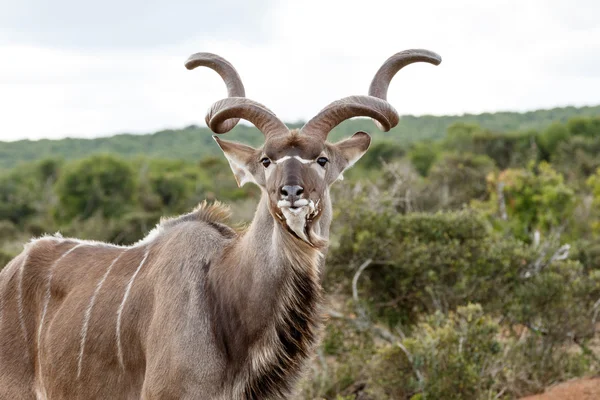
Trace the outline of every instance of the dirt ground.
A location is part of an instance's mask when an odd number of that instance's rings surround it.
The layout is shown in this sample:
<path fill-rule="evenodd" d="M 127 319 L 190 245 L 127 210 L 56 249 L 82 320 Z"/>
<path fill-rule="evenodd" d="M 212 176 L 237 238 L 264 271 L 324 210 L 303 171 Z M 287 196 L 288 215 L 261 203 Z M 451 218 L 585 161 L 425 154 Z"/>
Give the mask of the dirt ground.
<path fill-rule="evenodd" d="M 593 378 L 591 379 L 580 379 L 567 382 L 561 384 L 547 389 L 545 393 L 523 398 L 520 400 L 593 400 L 600 399 L 600 378 Z"/>

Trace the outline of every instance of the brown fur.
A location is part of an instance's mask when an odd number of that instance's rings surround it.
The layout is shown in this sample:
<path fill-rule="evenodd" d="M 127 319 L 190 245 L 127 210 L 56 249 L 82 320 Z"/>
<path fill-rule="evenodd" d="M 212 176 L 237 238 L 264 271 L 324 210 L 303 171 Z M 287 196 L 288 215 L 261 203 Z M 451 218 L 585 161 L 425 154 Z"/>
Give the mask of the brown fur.
<path fill-rule="evenodd" d="M 0 398 L 46 398 L 50 399 L 103 398 L 223 398 L 246 399 L 283 398 L 292 388 L 317 340 L 321 324 L 318 308 L 321 296 L 318 274 L 319 251 L 273 225 L 265 206 L 248 230 L 238 233 L 223 224 L 228 216 L 228 210 L 220 205 L 204 203 L 190 214 L 163 220 L 151 236 L 133 247 L 121 247 L 54 236 L 34 240 L 0 273 L 0 294 L 3 316 L 0 326 Z M 246 240 L 254 242 L 251 236 L 259 224 L 266 224 L 277 230 L 275 236 L 284 253 L 277 261 L 284 267 L 270 279 L 271 294 L 265 302 L 261 287 L 256 288 L 252 281 L 257 279 L 251 260 L 262 256 L 248 253 L 240 244 Z M 81 376 L 77 379 L 77 367 L 81 336 L 80 331 L 91 296 L 111 263 L 117 260 L 104 282 L 90 315 Z M 149 257 L 139 270 L 123 309 L 121 336 L 124 369 L 120 365 L 117 348 L 116 315 L 128 284 L 146 253 Z M 202 384 L 197 385 L 192 365 L 202 362 L 202 348 L 213 345 L 220 350 L 212 368 L 204 373 Z M 23 333 L 19 323 L 18 291 L 22 284 Z M 48 282 L 51 288 L 43 324 L 40 328 Z M 268 347 L 269 357 L 251 356 L 262 352 Z M 248 313 L 257 313 L 257 318 L 247 322 Z M 199 337 L 189 343 L 185 333 Z M 202 324 L 207 315 L 211 315 L 211 324 Z M 184 362 L 175 354 L 186 355 Z M 192 389 L 202 387 L 201 393 Z M 196 249 L 205 249 L 200 255 Z"/>

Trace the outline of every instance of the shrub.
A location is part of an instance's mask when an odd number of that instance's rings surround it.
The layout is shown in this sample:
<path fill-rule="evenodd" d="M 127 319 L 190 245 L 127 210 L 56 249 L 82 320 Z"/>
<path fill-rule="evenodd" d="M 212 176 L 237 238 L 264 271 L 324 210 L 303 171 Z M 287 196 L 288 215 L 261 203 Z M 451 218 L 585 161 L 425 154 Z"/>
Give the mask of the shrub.
<path fill-rule="evenodd" d="M 532 160 L 536 160 L 538 156 L 535 142 L 535 138 L 538 132 L 516 132 L 514 133 L 478 133 L 473 136 L 473 147 L 475 153 L 486 155 L 494 160 L 499 169 L 505 169 L 511 167 L 525 166 Z"/>
<path fill-rule="evenodd" d="M 504 199 L 503 203 L 506 211 L 507 221 L 494 221 L 502 227 L 511 229 L 511 233 L 520 239 L 529 242 L 534 231 L 539 230 L 542 234 L 547 234 L 567 223 L 572 214 L 576 204 L 575 193 L 565 182 L 563 176 L 555 170 L 547 162 L 542 162 L 537 166 L 531 163 L 527 169 L 510 169 L 488 176 L 488 187 L 490 198 L 486 205 L 475 202 L 474 207 L 484 211 L 493 217 L 500 217 L 499 205 L 500 201 L 498 191 L 500 185 Z"/>
<path fill-rule="evenodd" d="M 568 141 L 560 142 L 554 155 L 551 159 L 553 166 L 567 178 L 567 180 L 573 182 L 575 188 L 578 181 L 584 182 L 585 179 L 593 174 L 600 166 L 600 159 L 597 154 L 600 154 L 600 134 L 594 137 L 578 136 L 571 137 Z"/>
<path fill-rule="evenodd" d="M 582 136 L 591 138 L 596 137 L 600 134 L 600 117 L 574 117 L 569 119 L 567 123 L 567 128 L 570 134 L 574 136 Z"/>
<path fill-rule="evenodd" d="M 121 159 L 107 155 L 97 155 L 68 164 L 65 171 L 58 180 L 56 189 L 59 199 L 59 207 L 56 215 L 62 220 L 71 220 L 75 218 L 86 219 L 97 213 L 106 218 L 117 217 L 126 212 L 134 203 L 134 197 L 137 183 L 131 166 Z"/>
<path fill-rule="evenodd" d="M 425 141 L 416 143 L 415 143 L 409 153 L 409 158 L 415 168 L 421 176 L 427 176 L 430 168 L 438 157 L 439 153 L 437 146 L 431 142 Z"/>
<path fill-rule="evenodd" d="M 538 135 L 537 142 L 540 148 L 542 158 L 547 161 L 550 161 L 551 157 L 555 154 L 556 150 L 561 143 L 567 141 L 571 136 L 568 129 L 563 123 L 555 122 Z"/>
<path fill-rule="evenodd" d="M 477 199 L 482 200 L 486 199 L 488 195 L 487 184 L 487 177 L 491 172 L 495 171 L 495 165 L 493 160 L 484 155 L 476 155 L 469 153 L 447 153 L 434 163 L 429 172 L 428 176 L 429 186 L 431 191 L 437 191 L 440 202 L 440 207 L 444 209 L 458 209 L 469 204 L 471 200 Z"/>
<path fill-rule="evenodd" d="M 404 156 L 406 152 L 405 148 L 398 144 L 387 140 L 377 141 L 370 146 L 369 150 L 361 159 L 359 166 L 365 169 L 371 169 L 380 167 L 382 162 L 388 162 L 399 159 Z"/>
<path fill-rule="evenodd" d="M 458 122 L 449 126 L 447 130 L 446 137 L 444 141 L 444 147 L 456 151 L 465 152 L 473 152 L 473 134 L 485 132 L 479 125 L 470 123 Z"/>
<path fill-rule="evenodd" d="M 401 399 L 405 398 L 418 399 L 425 398 L 450 400 L 487 398 L 499 393 L 501 389 L 497 378 L 502 369 L 501 365 L 503 346 L 498 339 L 499 324 L 484 314 L 481 306 L 470 304 L 446 315 L 438 312 L 423 319 L 418 325 L 411 336 L 403 340 L 403 345 L 411 356 L 412 364 L 399 345 L 388 346 L 380 351 L 373 361 L 369 369 L 370 382 L 367 391 L 377 399 Z"/>
<path fill-rule="evenodd" d="M 504 292 L 530 262 L 533 255 L 524 244 L 513 239 L 502 237 L 491 230 L 484 217 L 468 210 L 448 213 L 398 215 L 393 210 L 365 205 L 356 204 L 347 206 L 339 219 L 345 222 L 343 226 L 338 228 L 339 240 L 331 247 L 328 275 L 330 281 L 348 285 L 347 276 L 352 274 L 357 266 L 366 259 L 373 259 L 372 265 L 364 271 L 360 289 L 365 292 L 364 299 L 371 303 L 379 315 L 392 324 L 400 321 L 405 324 L 414 322 L 419 314 L 454 308 L 466 298 L 478 302 L 494 302 L 503 296 Z"/>

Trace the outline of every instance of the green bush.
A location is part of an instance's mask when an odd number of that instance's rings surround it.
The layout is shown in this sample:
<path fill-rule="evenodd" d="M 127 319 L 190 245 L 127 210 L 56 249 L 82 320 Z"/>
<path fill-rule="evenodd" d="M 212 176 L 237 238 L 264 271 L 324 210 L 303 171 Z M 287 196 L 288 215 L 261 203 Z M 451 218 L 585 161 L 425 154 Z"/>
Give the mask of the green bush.
<path fill-rule="evenodd" d="M 8 220 L 15 224 L 21 224 L 33 216 L 38 212 L 40 190 L 39 183 L 34 178 L 18 170 L 14 170 L 6 174 L 0 176 L 0 220 Z"/>
<path fill-rule="evenodd" d="M 364 271 L 361 283 L 362 290 L 366 292 L 365 299 L 371 303 L 379 315 L 393 325 L 400 320 L 403 324 L 414 323 L 421 313 L 430 313 L 439 309 L 446 310 L 454 308 L 466 299 L 478 302 L 493 302 L 502 297 L 509 286 L 518 276 L 521 270 L 529 264 L 533 255 L 525 244 L 510 238 L 503 237 L 492 231 L 484 217 L 471 211 L 431 214 L 414 213 L 407 215 L 400 215 L 389 209 L 357 204 L 347 206 L 339 217 L 345 224 L 336 231 L 340 234 L 337 242 L 330 250 L 328 277 L 330 281 L 348 285 L 346 279 L 360 263 L 367 259 L 373 259 L 372 265 Z"/>
<path fill-rule="evenodd" d="M 359 164 L 360 168 L 367 169 L 379 168 L 382 162 L 388 162 L 399 159 L 405 155 L 406 149 L 402 146 L 396 143 L 386 140 L 374 142 L 370 147 L 369 150 L 361 159 Z"/>
<path fill-rule="evenodd" d="M 473 138 L 474 134 L 483 132 L 484 131 L 479 125 L 470 123 L 458 122 L 449 126 L 447 130 L 446 137 L 444 141 L 444 147 L 451 150 L 461 152 L 473 152 L 474 148 L 473 143 Z"/>
<path fill-rule="evenodd" d="M 544 340 L 549 343 L 559 343 L 569 340 L 578 340 L 591 339 L 594 335 L 593 307 L 595 302 L 600 296 L 600 270 L 587 270 L 577 261 L 568 260 L 550 264 L 545 267 L 543 271 L 519 283 L 512 292 L 511 298 L 505 300 L 506 315 L 513 321 L 524 324 L 544 335 Z"/>
<path fill-rule="evenodd" d="M 368 379 L 367 393 L 374 399 L 388 400 L 407 399 L 486 399 L 501 396 L 502 384 L 501 376 L 505 367 L 503 356 L 504 346 L 499 337 L 500 326 L 493 318 L 484 314 L 481 306 L 470 304 L 448 314 L 436 313 L 423 318 L 411 335 L 400 343 L 383 347 L 373 359 L 367 369 Z"/>
<path fill-rule="evenodd" d="M 533 233 L 537 231 L 546 236 L 553 232 L 564 228 L 573 214 L 576 204 L 575 191 L 565 182 L 564 177 L 544 161 L 537 165 L 531 163 L 527 169 L 510 169 L 503 171 L 497 175 L 491 175 L 488 181 L 489 201 L 483 203 L 474 201 L 473 206 L 489 215 L 499 228 L 509 230 L 512 235 L 526 242 L 531 242 Z M 501 216 L 500 207 L 502 202 L 506 213 L 505 219 Z M 501 189 L 502 198 L 500 199 L 499 188 Z"/>
<path fill-rule="evenodd" d="M 600 166 L 600 159 L 597 154 L 600 154 L 600 134 L 594 137 L 578 136 L 571 137 L 569 140 L 559 144 L 555 153 L 551 160 L 553 166 L 566 177 L 567 180 L 571 182 L 574 187 L 577 187 L 577 183 L 580 182 L 582 187 L 586 178 L 592 175 Z"/>
<path fill-rule="evenodd" d="M 567 141 L 571 136 L 566 126 L 561 123 L 555 122 L 538 135 L 537 142 L 540 148 L 541 156 L 544 160 L 549 161 L 556 151 L 560 143 Z"/>
<path fill-rule="evenodd" d="M 138 201 L 145 211 L 151 212 L 176 213 L 182 213 L 192 208 L 203 199 L 207 187 L 212 183 L 208 174 L 193 163 L 183 161 L 154 159 L 143 159 L 136 162 L 136 166 L 139 171 L 139 186 Z"/>
<path fill-rule="evenodd" d="M 299 398 L 310 400 L 324 397 L 328 399 L 355 399 L 357 391 L 364 387 L 364 369 L 375 351 L 374 339 L 368 331 L 360 331 L 340 320 L 330 320 L 327 325 L 318 357 L 313 364 L 313 368 L 305 377 L 300 385 L 302 390 Z"/>
<path fill-rule="evenodd" d="M 133 206 L 137 183 L 132 166 L 123 160 L 109 155 L 96 155 L 85 159 L 68 164 L 58 181 L 56 189 L 59 199 L 59 203 L 56 215 L 60 220 L 67 221 L 77 218 L 84 220 L 99 212 L 105 218 L 117 217 L 123 214 Z"/>
<path fill-rule="evenodd" d="M 410 160 L 415 168 L 421 176 L 427 176 L 429 171 L 429 170 L 438 157 L 439 151 L 436 145 L 431 142 L 425 141 L 423 142 L 419 142 L 414 144 L 412 148 L 408 154 Z"/>
<path fill-rule="evenodd" d="M 527 132 L 503 133 L 482 133 L 474 134 L 473 139 L 473 147 L 475 153 L 486 155 L 494 160 L 499 169 L 505 169 L 511 167 L 526 166 L 531 160 L 537 160 L 538 156 L 535 140 L 537 133 L 536 131 Z"/>
<path fill-rule="evenodd" d="M 488 197 L 487 182 L 488 175 L 496 169 L 493 160 L 484 155 L 477 155 L 470 153 L 446 153 L 439 160 L 434 163 L 429 172 L 428 177 L 429 186 L 431 191 L 436 191 L 440 200 L 440 208 L 445 209 L 459 209 L 467 205 L 473 200 L 484 200 Z"/>
<path fill-rule="evenodd" d="M 567 128 L 570 134 L 574 136 L 582 136 L 591 138 L 600 136 L 600 117 L 574 117 L 569 119 L 567 123 Z"/>

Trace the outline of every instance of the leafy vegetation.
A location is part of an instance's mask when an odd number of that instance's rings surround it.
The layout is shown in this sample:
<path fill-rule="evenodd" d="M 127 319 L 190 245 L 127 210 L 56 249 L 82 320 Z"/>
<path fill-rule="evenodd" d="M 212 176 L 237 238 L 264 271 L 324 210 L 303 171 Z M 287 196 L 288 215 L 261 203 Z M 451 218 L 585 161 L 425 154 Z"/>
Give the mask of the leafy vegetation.
<path fill-rule="evenodd" d="M 597 330 L 600 305 L 600 107 L 558 109 L 524 114 L 501 113 L 459 117 L 404 117 L 401 128 L 411 140 L 401 146 L 400 135 L 379 136 L 363 160 L 347 174 L 344 185 L 334 185 L 334 223 L 324 283 L 328 292 L 330 320 L 322 344 L 297 397 L 301 399 L 511 399 L 534 393 L 558 382 L 600 372 L 600 342 Z M 33 161 L 0 172 L 0 265 L 5 265 L 31 236 L 59 230 L 68 235 L 127 244 L 141 239 L 162 216 L 185 212 L 204 199 L 219 199 L 232 204 L 237 222 L 250 220 L 260 192 L 253 187 L 238 188 L 223 157 L 215 157 L 209 134 L 198 127 L 146 136 L 119 136 L 91 141 L 77 140 L 3 143 L 0 153 L 0 164 L 6 167 L 25 160 Z M 358 120 L 342 125 L 333 138 L 349 134 L 349 130 L 370 130 L 371 121 Z M 241 126 L 231 137 L 258 144 L 262 137 L 250 128 Z"/>

